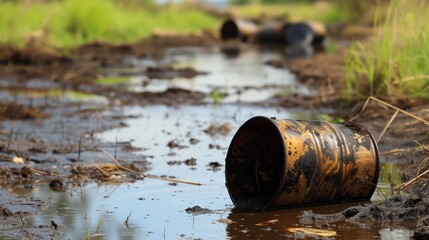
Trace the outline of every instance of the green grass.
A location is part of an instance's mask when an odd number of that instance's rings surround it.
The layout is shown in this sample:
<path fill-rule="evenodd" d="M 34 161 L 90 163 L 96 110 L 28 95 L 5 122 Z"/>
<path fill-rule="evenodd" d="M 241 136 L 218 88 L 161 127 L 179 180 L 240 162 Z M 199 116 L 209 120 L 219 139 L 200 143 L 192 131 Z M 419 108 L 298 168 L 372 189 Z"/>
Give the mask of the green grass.
<path fill-rule="evenodd" d="M 214 18 L 196 9 L 186 9 L 174 6 L 159 8 L 132 7 L 110 0 L 65 0 L 28 4 L 13 2 L 0 2 L 0 42 L 19 46 L 23 46 L 27 37 L 33 32 L 43 29 L 49 39 L 50 46 L 61 48 L 67 48 L 98 40 L 102 40 L 117 43 L 136 41 L 151 35 L 156 29 L 171 30 L 180 33 L 190 33 L 205 29 L 214 30 L 219 22 Z"/>
<path fill-rule="evenodd" d="M 429 4 L 422 0 L 413 0 L 409 1 L 401 0 L 393 0 L 388 10 L 385 18 L 381 19 L 380 15 L 376 13 L 375 20 L 375 25 L 376 37 L 371 41 L 365 45 L 358 42 L 353 45 L 346 57 L 346 78 L 347 90 L 344 95 L 347 99 L 365 98 L 370 95 L 385 98 L 406 98 L 410 97 L 417 98 L 424 100 L 429 100 L 429 26 L 427 23 L 429 20 Z"/>

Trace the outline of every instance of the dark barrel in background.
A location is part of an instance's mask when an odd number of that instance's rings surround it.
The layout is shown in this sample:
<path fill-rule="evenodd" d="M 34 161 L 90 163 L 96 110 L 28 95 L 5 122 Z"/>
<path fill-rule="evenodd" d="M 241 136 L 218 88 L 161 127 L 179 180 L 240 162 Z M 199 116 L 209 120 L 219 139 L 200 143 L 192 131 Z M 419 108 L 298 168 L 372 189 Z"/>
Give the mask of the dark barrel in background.
<path fill-rule="evenodd" d="M 232 200 L 236 207 L 248 209 L 263 209 L 300 206 L 333 202 L 341 202 L 357 200 L 369 200 L 374 192 L 378 180 L 379 168 L 379 158 L 376 143 L 370 133 L 364 128 L 356 124 L 348 123 L 342 125 L 319 121 L 278 120 L 265 117 L 254 117 L 243 124 L 236 133 L 228 149 L 226 160 L 226 185 Z"/>
<path fill-rule="evenodd" d="M 299 23 L 289 24 L 284 30 L 284 35 L 286 43 L 291 46 L 304 45 L 318 44 L 322 44 L 324 39 L 326 35 L 326 29 L 324 25 L 320 23 L 314 22 L 305 22 Z"/>
<path fill-rule="evenodd" d="M 237 19 L 228 19 L 223 22 L 223 23 L 220 29 L 221 40 L 225 40 L 238 39 L 246 42 L 252 40 L 256 35 L 258 31 L 259 30 L 257 25 L 253 22 L 249 20 Z"/>
<path fill-rule="evenodd" d="M 271 21 L 263 22 L 260 27 L 256 37 L 257 41 L 261 43 L 280 43 L 285 44 L 285 36 L 286 30 L 289 25 L 287 22 L 278 20 L 276 21 Z"/>

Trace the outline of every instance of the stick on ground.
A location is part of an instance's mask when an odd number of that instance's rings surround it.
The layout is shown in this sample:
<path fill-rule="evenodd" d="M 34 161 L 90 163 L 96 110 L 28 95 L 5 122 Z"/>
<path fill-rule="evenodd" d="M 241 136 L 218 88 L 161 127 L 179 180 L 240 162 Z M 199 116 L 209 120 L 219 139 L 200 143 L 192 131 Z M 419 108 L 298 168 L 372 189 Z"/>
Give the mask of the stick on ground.
<path fill-rule="evenodd" d="M 153 178 L 151 179 L 156 179 L 173 182 L 194 185 L 199 186 L 203 184 L 195 182 L 181 180 L 177 179 L 169 178 L 165 178 L 153 175 L 149 175 L 143 174 L 144 177 Z M 134 173 L 140 174 L 140 173 L 134 170 L 128 168 L 121 165 L 118 160 L 116 160 L 113 156 L 103 149 L 101 148 L 99 148 L 100 150 L 108 156 L 116 163 L 118 167 L 126 171 L 128 171 Z"/>

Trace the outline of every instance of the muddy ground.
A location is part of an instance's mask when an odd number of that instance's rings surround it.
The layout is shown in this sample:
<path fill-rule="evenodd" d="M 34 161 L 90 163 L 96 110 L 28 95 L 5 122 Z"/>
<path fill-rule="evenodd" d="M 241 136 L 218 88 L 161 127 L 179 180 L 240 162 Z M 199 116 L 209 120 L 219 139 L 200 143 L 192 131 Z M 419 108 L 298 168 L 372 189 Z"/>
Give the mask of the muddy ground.
<path fill-rule="evenodd" d="M 127 127 L 123 120 L 137 117 L 131 115 L 125 116 L 115 111 L 123 106 L 161 104 L 169 105 L 200 104 L 208 97 L 208 93 L 190 91 L 177 88 L 171 88 L 163 92 L 150 93 L 131 92 L 119 86 L 99 85 L 94 82 L 101 77 L 110 74 L 107 69 L 134 69 L 123 74 L 143 74 L 150 78 L 170 79 L 179 76 L 184 78 L 207 73 L 192 69 L 160 65 L 154 68 L 135 69 L 131 62 L 123 60 L 130 56 L 150 56 L 155 58 L 161 54 L 160 50 L 170 47 L 199 46 L 203 47 L 223 44 L 213 34 L 205 33 L 199 35 L 183 36 L 157 36 L 134 44 L 117 45 L 101 42 L 92 43 L 67 52 L 51 49 L 31 47 L 20 49 L 0 44 L 0 183 L 3 188 L 0 192 L 0 222 L 2 226 L 0 237 L 23 238 L 43 238 L 58 237 L 62 229 L 53 222 L 50 226 L 40 226 L 36 229 L 16 230 L 29 216 L 43 210 L 47 202 L 41 199 L 32 199 L 14 196 L 7 191 L 9 186 L 16 185 L 29 188 L 42 182 L 48 183 L 53 191 L 63 191 L 71 184 L 83 184 L 87 182 L 126 182 L 144 179 L 146 170 L 150 168 L 150 156 L 133 154 L 139 150 L 130 142 L 105 143 L 97 140 L 97 134 L 107 129 Z M 344 102 L 338 93 L 344 86 L 342 69 L 344 61 L 345 46 L 332 53 L 320 52 L 309 58 L 279 59 L 265 63 L 280 68 L 288 68 L 298 76 L 298 81 L 319 92 L 314 96 L 294 94 L 287 97 L 276 97 L 258 104 L 308 109 L 320 113 L 329 108 L 332 118 L 339 117 L 347 120 L 357 115 L 365 101 Z M 369 220 L 378 221 L 385 219 L 396 222 L 407 221 L 419 221 L 417 236 L 427 236 L 429 221 L 424 215 L 428 215 L 427 180 L 423 178 L 403 190 L 414 193 L 406 197 L 399 196 L 391 199 L 385 203 L 351 208 L 335 215 L 320 215 L 304 211 L 300 217 L 303 222 L 318 222 L 322 225 L 345 219 L 356 222 Z M 379 143 L 379 149 L 382 161 L 399 163 L 404 166 L 402 176 L 404 183 L 428 168 L 426 160 L 429 155 L 429 127 L 403 114 L 399 114 Z M 380 134 L 395 111 L 371 101 L 367 109 L 355 120 L 370 130 L 376 139 Z M 429 120 L 429 103 L 403 99 L 384 99 L 395 105 L 424 119 Z M 77 92 L 104 97 L 99 103 L 62 100 L 63 92 Z M 13 120 L 22 120 L 33 123 L 32 134 L 21 134 L 29 131 Z M 360 33 L 355 36 L 337 33 L 337 37 L 345 41 L 355 38 L 363 39 L 368 36 Z M 170 145 L 166 143 L 166 148 L 180 147 Z"/>

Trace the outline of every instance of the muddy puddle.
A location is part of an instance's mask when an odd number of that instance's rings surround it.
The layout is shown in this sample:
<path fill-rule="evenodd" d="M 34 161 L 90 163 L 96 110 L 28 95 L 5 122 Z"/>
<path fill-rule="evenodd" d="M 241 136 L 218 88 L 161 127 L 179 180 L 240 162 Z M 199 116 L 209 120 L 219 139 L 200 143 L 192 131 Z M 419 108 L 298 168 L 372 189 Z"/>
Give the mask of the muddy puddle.
<path fill-rule="evenodd" d="M 125 89 L 130 93 L 163 92 L 169 89 L 179 89 L 203 93 L 204 101 L 196 103 L 175 104 L 175 99 L 170 99 L 168 104 L 136 104 L 132 106 L 124 106 L 97 94 L 50 90 L 57 87 L 50 85 L 43 80 L 30 81 L 29 85 L 34 91 L 1 90 L 0 97 L 5 101 L 14 101 L 25 105 L 50 107 L 45 112 L 50 116 L 33 122 L 18 120 L 3 121 L 4 132 L 13 132 L 10 147 L 23 148 L 18 142 L 29 136 L 43 136 L 43 141 L 69 145 L 71 150 L 50 154 L 49 150 L 38 157 L 32 156 L 31 164 L 49 169 L 52 165 L 64 167 L 65 171 L 77 162 L 91 164 L 105 154 L 94 152 L 94 148 L 100 146 L 126 163 L 144 165 L 145 174 L 195 183 L 189 184 L 152 178 L 136 178 L 131 181 L 113 184 L 84 181 L 78 184 L 74 181 L 64 180 L 61 191 L 54 191 L 49 181 L 21 182 L 5 187 L 16 195 L 50 200 L 46 208 L 30 218 L 17 232 L 39 226 L 46 226 L 61 231 L 60 239 L 265 239 L 294 238 L 373 239 L 408 239 L 412 234 L 412 226 L 377 223 L 357 224 L 344 221 L 323 224 L 317 223 L 302 223 L 297 217 L 304 209 L 322 214 L 339 212 L 351 206 L 368 204 L 364 202 L 288 209 L 263 212 L 241 212 L 234 209 L 225 186 L 224 163 L 227 149 L 234 134 L 242 123 L 252 117 L 259 115 L 284 119 L 321 119 L 319 115 L 298 109 L 264 106 L 275 95 L 314 94 L 311 89 L 296 82 L 294 76 L 287 70 L 274 68 L 264 63 L 274 58 L 283 57 L 284 52 L 246 48 L 232 54 L 219 48 L 178 48 L 165 50 L 159 57 L 147 58 L 126 58 L 127 68 L 103 68 L 102 72 L 106 77 L 96 82 L 101 86 L 111 86 L 118 89 Z M 383 166 L 377 191 L 371 200 L 379 203 L 390 195 L 391 184 L 400 184 L 402 168 L 398 165 L 391 164 Z M 326 235 L 302 234 L 307 230 L 324 229 Z M 191 77 L 182 75 L 184 69 L 194 69 L 197 73 Z M 172 67 L 172 71 L 156 71 L 159 66 Z M 14 163 L 2 161 L 2 166 L 15 167 Z M 52 157 L 55 161 L 37 161 Z M 149 75 L 147 67 L 153 67 Z M 82 151 L 77 149 L 82 144 Z M 129 147 L 127 152 L 123 146 Z"/>
<path fill-rule="evenodd" d="M 128 127 L 106 131 L 99 136 L 102 141 L 132 142 L 134 146 L 143 147 L 143 151 L 137 153 L 148 156 L 151 161 L 149 174 L 179 179 L 203 184 L 198 186 L 153 179 L 148 179 L 131 183 L 110 185 L 88 184 L 80 187 L 68 186 L 65 192 L 53 192 L 48 185 L 39 184 L 32 189 L 14 188 L 13 191 L 21 195 L 51 199 L 51 203 L 46 210 L 31 219 L 26 226 L 35 226 L 48 223 L 52 220 L 63 227 L 62 239 L 81 239 L 91 235 L 100 236 L 104 239 L 141 239 L 142 235 L 146 239 L 225 239 L 229 237 L 233 239 L 249 239 L 295 237 L 294 228 L 302 228 L 321 227 L 300 223 L 297 217 L 301 211 L 310 209 L 318 213 L 335 213 L 353 205 L 366 203 L 355 203 L 271 211 L 260 213 L 245 213 L 235 211 L 224 184 L 224 160 L 227 148 L 234 133 L 242 122 L 255 115 L 274 116 L 285 118 L 313 119 L 318 117 L 310 114 L 291 112 L 286 109 L 224 104 L 226 105 L 210 105 L 169 107 L 161 105 L 145 107 L 131 107 L 124 109 L 124 114 L 141 116 L 127 121 Z M 382 225 L 367 224 L 359 225 L 342 222 L 323 227 L 336 232 L 335 238 L 346 239 L 351 237 L 391 239 L 411 235 L 406 226 L 392 229 Z M 371 200 L 376 201 L 384 200 L 383 194 L 389 195 L 389 175 L 397 176 L 395 166 L 388 166 L 383 175 L 386 179 L 379 184 L 384 193 L 377 192 Z M 210 126 L 227 126 L 227 130 L 211 133 L 206 132 Z"/>
<path fill-rule="evenodd" d="M 214 91 L 220 93 L 222 103 L 247 102 L 257 102 L 264 101 L 277 95 L 288 96 L 298 93 L 302 95 L 311 95 L 316 93 L 306 86 L 296 82 L 295 77 L 292 73 L 284 69 L 277 69 L 266 64 L 267 61 L 284 57 L 280 49 L 260 49 L 248 46 L 239 48 L 232 54 L 221 47 L 205 48 L 177 48 L 167 49 L 162 53 L 169 58 L 160 57 L 156 58 L 130 58 L 126 60 L 133 68 L 104 69 L 104 73 L 109 77 L 98 82 L 102 84 L 111 84 L 112 77 L 126 85 L 128 90 L 138 92 L 163 92 L 170 88 L 178 88 L 207 94 L 212 97 Z M 168 66 L 172 71 L 167 71 L 160 66 Z M 143 69 L 147 69 L 145 74 L 141 74 Z M 185 71 L 191 69 L 197 72 Z M 214 100 L 209 97 L 207 101 Z"/>

